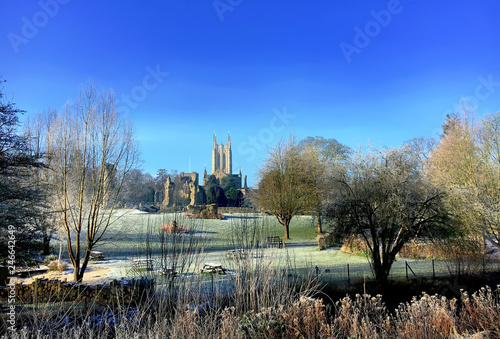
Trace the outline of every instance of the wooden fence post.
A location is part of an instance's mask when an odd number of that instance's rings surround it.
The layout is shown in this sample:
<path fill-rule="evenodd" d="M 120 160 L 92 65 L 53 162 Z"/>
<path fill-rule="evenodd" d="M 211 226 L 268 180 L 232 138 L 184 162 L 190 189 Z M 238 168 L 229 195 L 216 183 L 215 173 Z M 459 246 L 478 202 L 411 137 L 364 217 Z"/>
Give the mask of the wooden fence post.
<path fill-rule="evenodd" d="M 433 276 L 434 281 L 435 279 L 435 268 L 434 259 L 432 259 L 432 264 Z"/>
<path fill-rule="evenodd" d="M 33 303 L 35 304 L 35 308 L 37 307 L 38 301 L 37 295 L 38 291 L 38 278 L 36 278 L 33 283 L 32 285 L 33 299 Z"/>
<path fill-rule="evenodd" d="M 348 280 L 348 284 L 350 284 L 350 268 L 349 264 L 347 264 L 347 268 Z"/>

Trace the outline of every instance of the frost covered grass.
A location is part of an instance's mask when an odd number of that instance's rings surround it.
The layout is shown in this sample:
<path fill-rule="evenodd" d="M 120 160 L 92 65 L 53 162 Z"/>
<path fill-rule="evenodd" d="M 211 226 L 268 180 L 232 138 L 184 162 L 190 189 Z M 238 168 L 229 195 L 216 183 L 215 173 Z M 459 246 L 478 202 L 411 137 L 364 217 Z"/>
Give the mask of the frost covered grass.
<path fill-rule="evenodd" d="M 180 219 L 189 226 L 189 229 L 202 239 L 205 252 L 234 248 L 230 235 L 233 230 L 243 219 L 260 224 L 264 228 L 267 235 L 272 236 L 279 236 L 283 239 L 284 233 L 283 226 L 278 223 L 275 217 L 256 214 L 228 214 L 224 220 L 211 219 L 186 219 L 183 214 L 166 213 L 151 214 L 133 210 L 119 210 L 116 214 L 116 220 L 106 235 L 106 240 L 97 246 L 96 250 L 102 251 L 108 257 L 118 258 L 123 257 L 131 258 L 138 255 L 141 249 L 141 245 L 145 240 L 149 229 L 158 234 L 162 222 L 167 223 L 175 218 Z M 297 216 L 292 219 L 290 227 L 291 239 L 285 241 L 288 243 L 315 242 L 317 229 L 311 216 Z"/>

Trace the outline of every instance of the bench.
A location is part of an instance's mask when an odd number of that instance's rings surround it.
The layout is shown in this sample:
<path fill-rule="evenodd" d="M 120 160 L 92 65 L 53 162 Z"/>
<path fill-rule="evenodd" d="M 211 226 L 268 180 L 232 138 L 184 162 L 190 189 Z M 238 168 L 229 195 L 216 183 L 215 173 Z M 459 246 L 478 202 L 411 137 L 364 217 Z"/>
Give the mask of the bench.
<path fill-rule="evenodd" d="M 239 260 L 244 259 L 247 257 L 247 254 L 244 249 L 236 249 L 232 250 L 228 250 L 226 254 L 226 257 L 229 259 Z"/>
<path fill-rule="evenodd" d="M 201 270 L 201 273 L 220 274 L 225 274 L 226 269 L 222 267 L 223 266 L 219 264 L 207 263 L 206 263 Z"/>
<path fill-rule="evenodd" d="M 268 246 L 274 247 L 275 246 L 278 248 L 283 247 L 284 249 L 285 245 L 282 240 L 281 240 L 279 236 L 270 236 L 272 237 L 267 237 L 267 242 Z"/>
<path fill-rule="evenodd" d="M 133 267 L 138 269 L 147 268 L 151 268 L 151 270 L 154 266 L 154 259 L 133 259 L 132 262 Z"/>
<path fill-rule="evenodd" d="M 155 270 L 155 272 L 161 275 L 170 276 L 177 276 L 177 273 L 174 268 L 170 267 L 160 268 L 161 265 L 158 258 L 144 258 L 142 259 L 135 259 L 131 260 L 132 264 L 135 269 L 148 269 L 146 270 L 151 271 Z"/>
<path fill-rule="evenodd" d="M 91 251 L 90 254 L 89 259 L 92 260 L 105 260 L 105 258 L 101 251 Z"/>

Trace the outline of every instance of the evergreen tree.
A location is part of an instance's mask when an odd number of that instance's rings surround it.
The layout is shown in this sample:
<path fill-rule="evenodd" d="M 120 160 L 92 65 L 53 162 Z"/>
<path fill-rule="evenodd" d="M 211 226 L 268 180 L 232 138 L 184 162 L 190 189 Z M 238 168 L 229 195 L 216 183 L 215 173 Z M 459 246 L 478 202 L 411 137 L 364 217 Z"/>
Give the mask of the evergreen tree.
<path fill-rule="evenodd" d="M 40 155 L 30 153 L 27 140 L 18 134 L 19 120 L 19 115 L 25 112 L 19 109 L 12 103 L 4 99 L 3 94 L 0 89 L 0 242 L 6 246 L 0 246 L 0 258 L 9 259 L 9 265 L 19 265 L 20 261 L 28 259 L 30 255 L 38 253 L 41 249 L 42 244 L 40 234 L 31 221 L 35 218 L 38 211 L 37 205 L 42 201 L 41 191 L 32 185 L 30 178 L 33 169 L 41 166 Z"/>
<path fill-rule="evenodd" d="M 221 179 L 221 183 L 220 186 L 222 189 L 224 193 L 227 200 L 227 206 L 235 207 L 239 206 L 239 199 L 238 201 L 239 196 L 239 192 L 236 186 L 232 176 L 228 175 Z"/>

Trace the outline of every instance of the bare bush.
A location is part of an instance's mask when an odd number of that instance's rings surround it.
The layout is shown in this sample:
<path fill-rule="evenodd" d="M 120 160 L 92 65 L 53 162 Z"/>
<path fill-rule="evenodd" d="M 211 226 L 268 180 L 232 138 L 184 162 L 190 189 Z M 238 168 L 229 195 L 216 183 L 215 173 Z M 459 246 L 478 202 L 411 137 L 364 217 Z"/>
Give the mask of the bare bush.
<path fill-rule="evenodd" d="M 460 313 L 460 326 L 462 331 L 467 331 L 472 328 L 477 330 L 488 331 L 494 337 L 500 337 L 500 326 L 499 322 L 500 316 L 500 291 L 499 287 L 494 294 L 490 287 L 484 287 L 470 296 L 466 291 L 462 292 L 461 300 L 462 302 L 462 307 Z"/>
<path fill-rule="evenodd" d="M 411 303 L 401 304 L 396 311 L 393 319 L 396 337 L 401 338 L 448 338 L 456 334 L 456 330 L 455 326 L 456 320 L 456 299 L 448 300 L 444 297 L 434 296 L 430 296 L 424 293 L 418 300 L 415 296 Z"/>
<path fill-rule="evenodd" d="M 50 261 L 48 265 L 50 271 L 56 271 L 56 270 L 61 272 L 65 271 L 68 267 L 68 264 L 65 262 L 57 260 L 52 260 L 54 261 Z"/>
<path fill-rule="evenodd" d="M 468 292 L 462 292 L 460 301 L 424 294 L 408 303 L 401 304 L 393 314 L 389 313 L 380 296 L 358 295 L 353 299 L 346 297 L 335 303 L 335 316 L 331 319 L 322 301 L 297 294 L 285 303 L 272 307 L 265 307 L 241 313 L 235 305 L 224 307 L 188 308 L 181 299 L 177 300 L 174 312 L 161 306 L 157 298 L 152 298 L 135 307 L 123 303 L 112 309 L 98 304 L 85 305 L 79 304 L 42 305 L 36 310 L 23 312 L 18 318 L 18 329 L 6 337 L 17 338 L 63 338 L 78 337 L 101 338 L 105 337 L 122 338 L 279 338 L 470 338 L 500 338 L 498 320 L 500 316 L 500 285 L 495 292 L 486 287 L 469 296 Z"/>
<path fill-rule="evenodd" d="M 336 314 L 334 320 L 334 326 L 336 334 L 342 337 L 367 338 L 384 338 L 389 336 L 392 332 L 391 320 L 387 309 L 382 300 L 381 294 L 373 297 L 367 294 L 361 295 L 357 294 L 354 301 L 349 296 L 345 297 L 335 304 Z"/>

